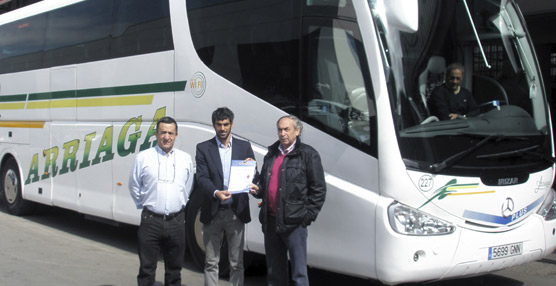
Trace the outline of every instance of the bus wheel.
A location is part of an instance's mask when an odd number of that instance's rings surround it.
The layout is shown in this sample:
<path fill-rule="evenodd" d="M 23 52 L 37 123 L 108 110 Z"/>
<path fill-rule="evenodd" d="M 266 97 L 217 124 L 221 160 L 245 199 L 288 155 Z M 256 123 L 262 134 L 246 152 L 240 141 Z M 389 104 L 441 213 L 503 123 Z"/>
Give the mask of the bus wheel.
<path fill-rule="evenodd" d="M 199 271 L 204 271 L 205 249 L 203 241 L 202 228 L 202 224 L 200 220 L 201 206 L 203 197 L 199 190 L 194 192 L 188 203 L 187 209 L 186 226 L 187 246 L 190 251 L 194 265 L 198 268 Z M 227 244 L 224 237 L 220 252 L 219 276 L 229 276 L 229 262 L 227 248 Z"/>
<path fill-rule="evenodd" d="M 22 196 L 22 189 L 18 167 L 14 158 L 11 158 L 3 165 L 0 177 L 1 189 L 0 199 L 7 209 L 8 213 L 19 216 L 29 214 L 31 213 L 34 207 L 34 203 L 24 200 Z"/>

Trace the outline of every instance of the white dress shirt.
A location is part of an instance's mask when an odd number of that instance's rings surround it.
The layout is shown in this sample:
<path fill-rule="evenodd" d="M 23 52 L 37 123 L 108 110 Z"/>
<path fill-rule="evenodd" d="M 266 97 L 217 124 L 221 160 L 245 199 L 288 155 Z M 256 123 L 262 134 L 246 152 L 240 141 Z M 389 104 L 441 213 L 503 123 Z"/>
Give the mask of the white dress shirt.
<path fill-rule="evenodd" d="M 231 167 L 231 163 L 232 145 L 233 137 L 231 137 L 227 147 L 220 142 L 216 136 L 215 138 L 218 148 L 221 161 L 223 173 L 223 190 L 227 190 L 229 183 L 229 178 Z M 219 202 L 222 204 L 228 204 L 232 203 L 233 199 L 231 197 L 225 201 Z M 213 195 L 216 199 L 216 192 L 219 190 L 215 190 Z"/>
<path fill-rule="evenodd" d="M 216 142 L 219 148 L 218 148 L 221 160 L 222 167 L 223 173 L 223 180 L 224 190 L 228 189 L 229 182 L 229 178 L 231 167 L 231 157 L 233 144 L 232 143 L 232 137 L 231 137 L 227 147 L 223 144 L 215 137 Z"/>
<path fill-rule="evenodd" d="M 193 169 L 191 156 L 185 152 L 174 148 L 167 155 L 158 145 L 153 148 L 150 148 L 137 154 L 130 174 L 129 183 L 129 189 L 132 197 L 138 209 L 146 208 L 155 213 L 168 215 L 180 211 L 186 204 L 192 187 L 193 179 Z"/>

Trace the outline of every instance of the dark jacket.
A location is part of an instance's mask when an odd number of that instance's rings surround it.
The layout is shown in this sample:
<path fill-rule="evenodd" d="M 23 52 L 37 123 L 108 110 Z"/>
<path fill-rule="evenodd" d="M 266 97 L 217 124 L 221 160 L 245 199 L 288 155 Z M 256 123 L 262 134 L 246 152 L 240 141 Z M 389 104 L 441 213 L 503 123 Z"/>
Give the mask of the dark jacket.
<path fill-rule="evenodd" d="M 203 224 L 210 224 L 215 214 L 217 213 L 220 200 L 214 197 L 215 190 L 223 190 L 223 173 L 221 159 L 215 137 L 198 144 L 196 150 L 196 180 L 199 189 L 203 194 L 203 199 L 200 219 Z M 247 193 L 233 194 L 231 208 L 239 219 L 246 224 L 251 221 L 249 206 L 249 197 Z M 247 158 L 255 159 L 253 151 L 249 142 L 233 137 L 232 144 L 232 151 L 231 160 L 244 160 Z"/>
<path fill-rule="evenodd" d="M 314 148 L 301 142 L 298 137 L 295 147 L 290 153 L 286 155 L 280 169 L 280 178 L 277 197 L 277 202 L 276 233 L 283 233 L 288 232 L 301 225 L 306 226 L 315 220 L 324 203 L 326 194 L 326 185 L 324 177 L 324 173 L 319 154 Z M 259 190 L 258 197 L 262 198 L 262 202 L 259 217 L 264 232 L 266 231 L 267 219 L 268 213 L 267 192 L 274 161 L 279 152 L 278 147 L 281 142 L 277 142 L 268 147 L 268 152 L 264 158 L 264 162 L 258 182 Z"/>
<path fill-rule="evenodd" d="M 460 88 L 459 94 L 455 94 L 444 84 L 434 89 L 427 103 L 431 114 L 436 116 L 441 120 L 446 120 L 450 119 L 448 114 L 453 113 L 471 117 L 479 115 L 479 111 L 478 106 L 471 93 L 471 92 L 463 87 Z"/>

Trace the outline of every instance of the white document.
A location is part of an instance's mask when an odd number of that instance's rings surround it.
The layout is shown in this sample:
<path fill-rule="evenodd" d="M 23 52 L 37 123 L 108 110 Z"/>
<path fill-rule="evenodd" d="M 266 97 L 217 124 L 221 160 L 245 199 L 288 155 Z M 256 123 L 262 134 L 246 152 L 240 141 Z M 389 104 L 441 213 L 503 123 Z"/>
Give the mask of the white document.
<path fill-rule="evenodd" d="M 231 194 L 243 193 L 244 192 L 249 192 L 250 186 L 252 182 L 255 172 L 256 165 L 256 161 L 247 161 L 245 162 L 241 160 L 232 160 L 231 165 L 228 190 Z"/>

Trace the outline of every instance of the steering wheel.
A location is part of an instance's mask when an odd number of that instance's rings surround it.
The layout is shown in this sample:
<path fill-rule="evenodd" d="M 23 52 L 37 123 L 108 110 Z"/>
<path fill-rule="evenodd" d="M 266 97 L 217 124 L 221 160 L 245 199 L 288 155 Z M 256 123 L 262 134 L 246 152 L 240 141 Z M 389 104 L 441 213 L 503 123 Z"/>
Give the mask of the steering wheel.
<path fill-rule="evenodd" d="M 493 101 L 488 101 L 480 104 L 476 107 L 472 109 L 467 111 L 466 115 L 471 112 L 475 110 L 480 109 L 484 107 L 490 106 L 499 108 L 502 104 L 507 105 L 509 105 L 507 101 L 505 100 L 491 100 Z"/>

